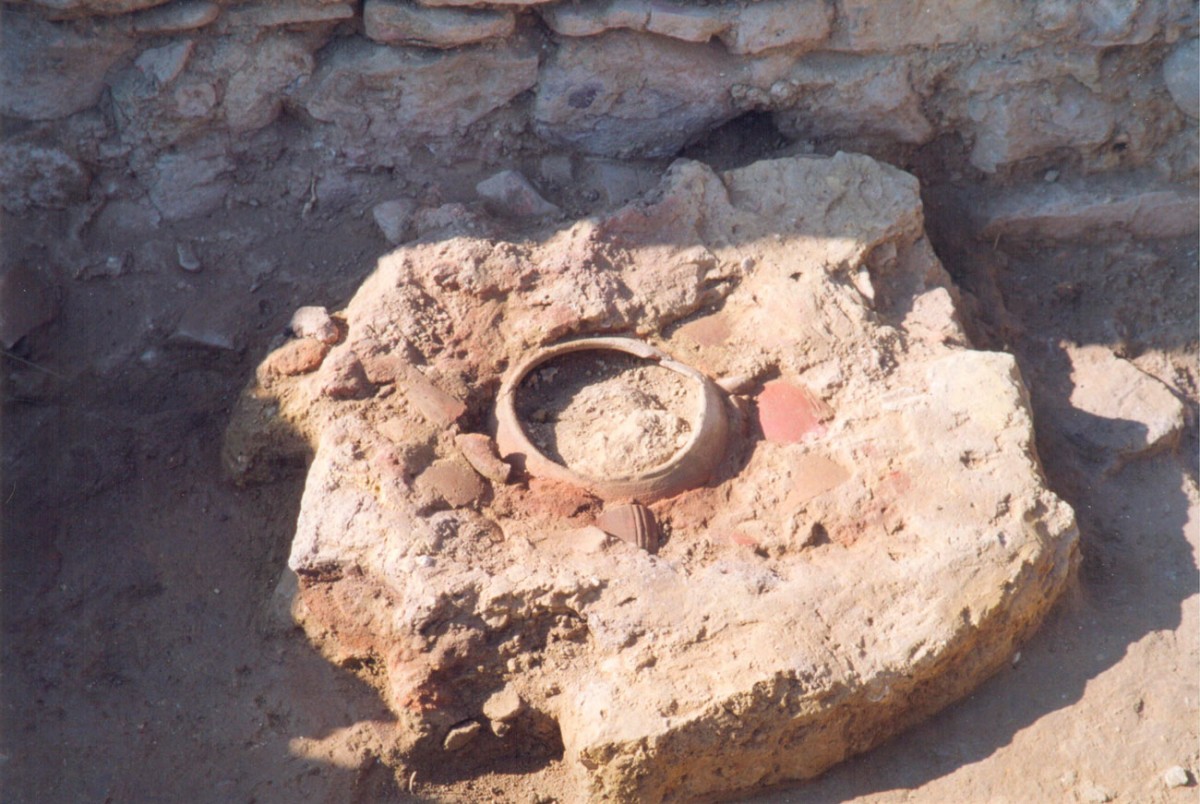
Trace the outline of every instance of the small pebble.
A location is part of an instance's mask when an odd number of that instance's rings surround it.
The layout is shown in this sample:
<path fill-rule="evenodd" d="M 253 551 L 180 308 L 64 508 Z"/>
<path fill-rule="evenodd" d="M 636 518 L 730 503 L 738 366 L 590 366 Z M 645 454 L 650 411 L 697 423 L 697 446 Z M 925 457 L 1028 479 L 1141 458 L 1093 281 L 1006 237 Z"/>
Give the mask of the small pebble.
<path fill-rule="evenodd" d="M 202 268 L 202 264 L 192 244 L 185 241 L 177 244 L 176 248 L 179 266 L 184 270 L 190 272 L 199 272 Z"/>
<path fill-rule="evenodd" d="M 482 729 L 481 723 L 469 721 L 451 729 L 446 735 L 443 746 L 446 751 L 457 751 L 472 742 Z"/>
<path fill-rule="evenodd" d="M 336 343 L 341 338 L 337 325 L 324 307 L 316 306 L 305 306 L 296 310 L 291 319 L 289 326 L 290 330 L 298 337 L 312 338 L 326 344 Z"/>
<path fill-rule="evenodd" d="M 236 318 L 219 311 L 197 305 L 189 308 L 180 319 L 175 331 L 168 339 L 174 344 L 220 350 L 237 351 L 238 322 Z"/>
<path fill-rule="evenodd" d="M 330 348 L 328 345 L 311 339 L 304 338 L 291 340 L 269 354 L 262 364 L 263 371 L 269 375 L 295 376 L 312 372 L 319 368 Z"/>
<path fill-rule="evenodd" d="M 523 704 L 520 695 L 509 686 L 491 695 L 483 705 L 482 710 L 484 715 L 492 721 L 508 722 L 516 718 L 520 712 Z"/>
<path fill-rule="evenodd" d="M 556 214 L 560 211 L 558 207 L 544 199 L 522 174 L 513 170 L 504 170 L 476 184 L 476 192 L 496 212 L 510 216 L 523 218 L 542 217 Z"/>
<path fill-rule="evenodd" d="M 1059 171 L 1055 170 L 1048 170 L 1044 175 L 1044 181 L 1047 183 L 1053 183 L 1057 181 L 1060 175 Z"/>
<path fill-rule="evenodd" d="M 377 226 L 390 244 L 397 245 L 406 241 L 412 233 L 412 227 L 413 217 L 416 210 L 416 203 L 411 199 L 404 198 L 381 202 L 372 209 L 372 215 Z"/>
<path fill-rule="evenodd" d="M 1187 770 L 1181 766 L 1176 765 L 1165 771 L 1162 778 L 1166 787 L 1171 788 L 1184 787 L 1189 785 L 1191 781 L 1190 776 Z"/>
<path fill-rule="evenodd" d="M 1098 785 L 1088 785 L 1080 791 L 1082 800 L 1091 804 L 1104 804 L 1113 800 L 1114 794 L 1110 791 Z"/>

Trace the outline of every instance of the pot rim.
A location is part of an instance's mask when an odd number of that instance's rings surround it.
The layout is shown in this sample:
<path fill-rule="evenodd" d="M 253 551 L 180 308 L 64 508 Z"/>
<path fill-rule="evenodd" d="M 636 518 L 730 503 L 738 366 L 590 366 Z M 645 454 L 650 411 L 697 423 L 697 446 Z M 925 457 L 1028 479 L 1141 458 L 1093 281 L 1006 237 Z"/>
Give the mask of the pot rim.
<path fill-rule="evenodd" d="M 646 502 L 670 496 L 706 482 L 724 454 L 727 431 L 727 420 L 722 393 L 714 383 L 694 368 L 676 360 L 658 348 L 638 339 L 626 337 L 591 337 L 562 342 L 536 350 L 505 373 L 496 400 L 497 442 L 503 458 L 523 458 L 528 474 L 565 482 L 585 489 L 602 499 Z M 522 381 L 536 368 L 556 357 L 580 351 L 616 351 L 654 362 L 688 379 L 700 387 L 700 406 L 692 422 L 693 430 L 689 440 L 665 461 L 644 471 L 605 478 L 592 477 L 549 458 L 531 442 L 516 413 L 516 393 Z"/>

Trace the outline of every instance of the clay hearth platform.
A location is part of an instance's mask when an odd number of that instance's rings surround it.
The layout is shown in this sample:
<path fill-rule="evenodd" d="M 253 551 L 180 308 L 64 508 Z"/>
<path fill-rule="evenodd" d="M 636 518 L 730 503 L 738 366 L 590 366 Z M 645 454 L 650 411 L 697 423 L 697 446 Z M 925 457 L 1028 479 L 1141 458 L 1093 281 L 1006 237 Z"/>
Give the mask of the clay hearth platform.
<path fill-rule="evenodd" d="M 412 766 L 467 772 L 480 757 L 562 758 L 578 774 L 578 798 L 648 801 L 738 790 L 815 775 L 963 696 L 1006 662 L 1058 598 L 1076 557 L 1073 512 L 1046 488 L 1039 466 L 1026 393 L 1012 356 L 972 350 L 956 320 L 955 291 L 924 237 L 917 181 L 866 157 L 841 154 L 831 159 L 781 159 L 719 174 L 697 162 L 676 162 L 654 195 L 603 217 L 521 236 L 464 218 L 460 234 L 412 243 L 387 255 L 341 314 L 331 348 L 305 336 L 283 344 L 265 360 L 238 407 L 224 447 L 231 471 L 245 481 L 268 476 L 280 464 L 313 454 L 285 583 L 295 617 L 331 660 L 369 668 L 399 720 L 397 754 Z M 654 554 L 593 527 L 614 502 L 504 464 L 492 450 L 495 399 L 506 371 L 536 349 L 578 337 L 634 337 L 719 383 L 728 426 L 722 458 L 706 482 L 647 504 L 660 535 Z M 666 439 L 686 437 L 683 414 L 663 424 Z"/>

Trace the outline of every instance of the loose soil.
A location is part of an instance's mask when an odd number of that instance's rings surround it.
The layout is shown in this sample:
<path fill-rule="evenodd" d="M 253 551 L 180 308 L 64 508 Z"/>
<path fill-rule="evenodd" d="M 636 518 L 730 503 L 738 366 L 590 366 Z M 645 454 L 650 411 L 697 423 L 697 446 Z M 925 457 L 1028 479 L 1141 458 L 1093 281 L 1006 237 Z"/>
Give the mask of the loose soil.
<path fill-rule="evenodd" d="M 692 429 L 690 420 L 699 406 L 699 388 L 678 373 L 635 357 L 611 352 L 590 351 L 573 353 L 549 361 L 528 375 L 518 388 L 516 410 L 532 442 L 547 456 L 584 475 L 597 479 L 639 474 L 668 461 L 687 442 Z"/>

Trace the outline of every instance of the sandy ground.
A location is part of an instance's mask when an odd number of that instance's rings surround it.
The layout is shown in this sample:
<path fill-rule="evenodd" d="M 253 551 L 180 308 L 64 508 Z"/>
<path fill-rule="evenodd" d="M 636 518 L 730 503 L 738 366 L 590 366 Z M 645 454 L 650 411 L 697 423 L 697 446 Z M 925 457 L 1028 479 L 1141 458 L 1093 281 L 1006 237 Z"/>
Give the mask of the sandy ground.
<path fill-rule="evenodd" d="M 370 202 L 387 196 L 377 182 L 343 208 L 242 207 L 200 222 L 158 227 L 145 238 L 168 247 L 184 237 L 196 240 L 202 271 L 136 260 L 124 275 L 81 280 L 62 275 L 63 306 L 56 320 L 4 354 L 3 523 L 0 766 L 4 801 L 372 802 L 397 800 L 546 802 L 564 795 L 560 767 L 523 775 L 505 770 L 466 780 L 449 768 L 437 785 L 387 761 L 388 711 L 369 684 L 318 656 L 299 632 L 281 625 L 271 597 L 287 554 L 303 477 L 249 490 L 234 489 L 220 474 L 219 443 L 234 398 L 295 306 L 343 303 L 387 246 L 370 221 Z M 1057 433 L 1041 428 L 1039 443 L 1052 485 L 1078 509 L 1085 557 L 1074 587 L 1016 662 L 968 698 L 912 731 L 808 784 L 764 792 L 758 801 L 866 802 L 1195 801 L 1200 758 L 1200 598 L 1195 385 L 1188 389 L 1189 427 L 1177 447 L 1107 474 Z M 952 273 L 980 301 L 975 324 L 985 340 L 1015 348 L 1028 375 L 1056 376 L 1053 342 L 1096 342 L 1097 320 L 1121 305 L 1178 310 L 1133 346 L 1139 358 L 1196 380 L 1196 287 L 1194 246 L 1179 246 L 1174 275 L 1153 286 L 1118 281 L 1120 261 L 1095 268 L 1063 260 L 1045 270 L 1088 271 L 1110 296 L 1069 316 L 1045 315 L 1035 302 L 1042 287 L 978 261 L 974 246 L 936 232 L 934 241 Z M 53 265 L 65 217 L 4 220 L 4 258 Z M 173 338 L 182 321 L 233 338 L 235 349 L 196 347 Z M 1177 764 L 1191 773 L 1188 787 L 1167 788 L 1162 774 Z M 98 253 L 121 246 L 92 230 L 80 247 Z M 1057 405 L 1050 384 L 1032 383 L 1036 405 Z M 931 217 L 951 220 L 954 209 L 931 206 Z"/>

